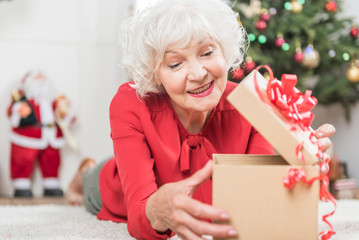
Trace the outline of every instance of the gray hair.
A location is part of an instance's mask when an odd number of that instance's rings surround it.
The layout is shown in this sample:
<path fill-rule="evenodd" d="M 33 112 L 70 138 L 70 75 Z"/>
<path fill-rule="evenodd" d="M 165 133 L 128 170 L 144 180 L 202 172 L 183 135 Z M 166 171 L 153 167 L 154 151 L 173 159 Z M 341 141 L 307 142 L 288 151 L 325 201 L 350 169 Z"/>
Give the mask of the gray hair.
<path fill-rule="evenodd" d="M 185 46 L 193 39 L 199 39 L 210 38 L 220 44 L 228 69 L 235 68 L 241 63 L 248 44 L 246 33 L 243 27 L 239 25 L 238 14 L 234 12 L 227 4 L 220 0 L 162 0 L 154 6 L 145 9 L 137 13 L 126 21 L 123 26 L 120 33 L 120 46 L 122 61 L 121 62 L 134 84 L 132 85 L 140 96 L 144 96 L 148 93 L 158 93 L 162 91 L 162 87 L 157 84 L 156 73 L 160 65 L 163 60 L 166 49 L 169 45 L 176 45 Z"/>

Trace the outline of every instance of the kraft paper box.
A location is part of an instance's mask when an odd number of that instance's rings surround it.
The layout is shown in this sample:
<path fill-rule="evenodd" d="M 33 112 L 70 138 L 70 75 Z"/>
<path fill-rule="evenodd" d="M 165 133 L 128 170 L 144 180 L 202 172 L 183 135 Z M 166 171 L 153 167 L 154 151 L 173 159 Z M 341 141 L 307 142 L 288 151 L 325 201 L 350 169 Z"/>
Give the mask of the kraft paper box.
<path fill-rule="evenodd" d="M 290 189 L 286 188 L 283 183 L 283 178 L 287 177 L 289 168 L 304 168 L 308 179 L 319 175 L 319 168 L 316 164 L 318 160 L 317 156 L 318 148 L 309 138 L 309 133 L 300 129 L 293 130 L 294 125 L 279 112 L 268 99 L 259 97 L 254 85 L 254 73 L 260 90 L 265 95 L 268 81 L 255 69 L 234 89 L 227 99 L 261 134 L 276 150 L 280 155 L 271 156 L 267 155 L 215 154 L 213 157 L 214 161 L 213 180 L 213 205 L 227 210 L 231 214 L 230 224 L 236 227 L 239 234 L 237 238 L 230 239 L 249 240 L 312 240 L 317 239 L 319 188 L 319 181 L 315 181 L 311 186 L 300 182 Z M 303 144 L 301 151 L 305 159 L 305 166 L 302 160 L 298 158 L 296 150 L 299 144 Z"/>
<path fill-rule="evenodd" d="M 238 238 L 232 238 L 230 239 L 247 240 L 313 240 L 317 239 L 317 235 L 319 190 L 319 182 L 315 181 L 312 185 L 307 185 L 299 183 L 290 190 L 283 186 L 283 178 L 287 176 L 289 166 L 287 162 L 280 156 L 229 154 L 214 154 L 213 191 L 213 205 L 221 208 L 229 212 L 231 217 L 228 223 L 235 227 L 238 231 Z M 319 166 L 305 166 L 304 168 L 308 177 L 313 177 L 319 175 Z"/>
<path fill-rule="evenodd" d="M 254 80 L 254 75 L 255 73 L 259 87 L 263 94 L 265 93 L 268 82 L 258 71 L 254 70 L 230 93 L 227 99 L 252 125 L 256 130 L 260 132 L 263 137 L 269 142 L 286 161 L 292 165 L 301 165 L 303 164 L 302 160 L 298 159 L 295 149 L 304 140 L 303 150 L 302 151 L 306 164 L 312 165 L 317 163 L 316 153 L 318 152 L 318 147 L 310 141 L 309 134 L 299 129 L 296 131 L 291 131 L 293 124 L 283 116 L 278 109 L 271 107 L 271 104 L 268 99 L 266 103 L 262 101 L 255 89 Z"/>

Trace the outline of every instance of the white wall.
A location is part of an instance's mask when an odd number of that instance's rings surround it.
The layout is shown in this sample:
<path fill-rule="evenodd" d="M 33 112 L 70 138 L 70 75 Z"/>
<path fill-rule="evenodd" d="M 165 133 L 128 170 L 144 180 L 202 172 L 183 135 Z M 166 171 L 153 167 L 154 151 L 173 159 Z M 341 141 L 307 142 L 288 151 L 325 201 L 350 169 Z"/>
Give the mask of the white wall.
<path fill-rule="evenodd" d="M 119 0 L 61 0 L 18 0 L 14 1 L 0 1 L 0 145 L 0 195 L 12 195 L 12 189 L 9 171 L 9 136 L 10 126 L 6 114 L 7 107 L 10 102 L 10 94 L 13 89 L 19 86 L 21 77 L 30 69 L 43 69 L 58 92 L 68 96 L 77 115 L 77 122 L 73 128 L 73 132 L 79 143 L 79 150 L 76 152 L 67 147 L 63 149 L 60 176 L 61 187 L 65 190 L 82 158 L 90 156 L 100 161 L 113 155 L 108 116 L 108 109 L 110 101 L 120 83 L 127 81 L 122 69 L 118 67 L 117 35 L 119 23 L 128 16 L 129 1 Z M 42 190 L 40 172 L 36 170 L 33 178 L 34 182 L 33 193 L 38 196 L 42 194 Z"/>

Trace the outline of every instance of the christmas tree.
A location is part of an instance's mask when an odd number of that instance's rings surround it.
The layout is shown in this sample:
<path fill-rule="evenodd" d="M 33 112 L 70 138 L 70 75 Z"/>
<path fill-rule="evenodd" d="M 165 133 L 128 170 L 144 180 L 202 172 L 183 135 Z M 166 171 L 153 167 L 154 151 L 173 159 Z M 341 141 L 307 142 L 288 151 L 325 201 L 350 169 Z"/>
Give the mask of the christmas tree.
<path fill-rule="evenodd" d="M 267 64 L 271 67 L 278 79 L 284 73 L 296 74 L 298 78 L 297 86 L 300 90 L 311 89 L 314 96 L 318 99 L 320 104 L 328 105 L 334 103 L 341 103 L 345 108 L 349 120 L 349 106 L 359 100 L 359 30 L 351 18 L 337 18 L 341 10 L 342 1 L 328 0 L 294 0 L 290 1 L 280 0 L 240 0 L 231 0 L 233 10 L 239 13 L 240 18 L 239 23 L 243 25 L 247 31 L 250 44 L 245 61 L 241 67 L 231 72 L 230 76 L 233 81 L 239 81 L 257 65 Z"/>

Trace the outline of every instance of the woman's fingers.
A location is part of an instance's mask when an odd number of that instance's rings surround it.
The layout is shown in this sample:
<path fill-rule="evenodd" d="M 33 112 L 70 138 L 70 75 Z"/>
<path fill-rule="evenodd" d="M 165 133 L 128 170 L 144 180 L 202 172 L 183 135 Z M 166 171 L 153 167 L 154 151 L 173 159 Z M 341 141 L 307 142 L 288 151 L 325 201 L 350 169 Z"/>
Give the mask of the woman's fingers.
<path fill-rule="evenodd" d="M 324 152 L 329 149 L 332 145 L 332 144 L 331 140 L 327 137 L 319 139 L 319 141 L 323 146 L 323 150 Z"/>
<path fill-rule="evenodd" d="M 211 160 L 209 161 L 208 161 L 204 167 L 196 172 L 190 177 L 185 180 L 182 181 L 183 184 L 185 184 L 184 189 L 186 195 L 191 196 L 193 193 L 198 187 L 212 176 L 213 166 L 213 161 Z"/>
<path fill-rule="evenodd" d="M 329 124 L 324 124 L 318 128 L 315 132 L 315 136 L 318 138 L 322 138 L 327 137 L 329 138 L 334 135 L 335 131 L 335 129 L 333 125 Z"/>
<path fill-rule="evenodd" d="M 183 209 L 189 214 L 196 218 L 206 219 L 217 220 L 229 220 L 229 214 L 225 211 L 219 208 L 214 207 L 203 203 L 197 200 L 188 197 L 184 195 L 181 195 L 174 199 L 172 203 L 175 208 Z"/>
<path fill-rule="evenodd" d="M 216 224 L 208 222 L 202 219 L 202 215 L 201 217 L 194 216 L 192 210 L 191 212 L 189 208 L 184 211 L 177 211 L 173 218 L 173 222 L 175 226 L 176 231 L 175 232 L 180 235 L 186 236 L 186 239 L 194 239 L 188 237 L 193 235 L 195 236 L 210 235 L 217 238 L 226 238 L 236 236 L 237 232 L 234 227 L 228 225 Z M 194 201 L 196 200 L 191 200 Z M 200 215 L 202 214 L 197 214 Z"/>

